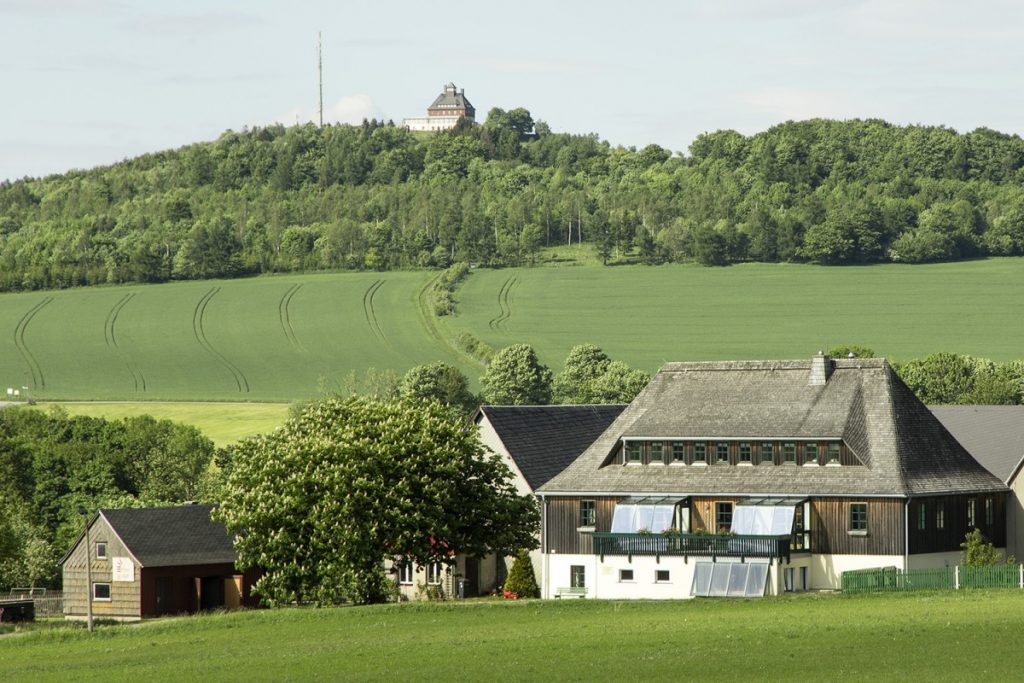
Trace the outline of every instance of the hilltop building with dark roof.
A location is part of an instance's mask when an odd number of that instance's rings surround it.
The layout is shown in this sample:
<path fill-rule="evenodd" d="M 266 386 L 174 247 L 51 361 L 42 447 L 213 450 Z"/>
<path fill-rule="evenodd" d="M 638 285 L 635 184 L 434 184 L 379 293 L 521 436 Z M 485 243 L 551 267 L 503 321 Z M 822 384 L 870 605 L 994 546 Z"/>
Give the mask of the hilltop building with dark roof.
<path fill-rule="evenodd" d="M 543 508 L 541 584 L 544 596 L 679 598 L 695 595 L 762 595 L 794 590 L 838 588 L 844 570 L 891 566 L 903 568 L 941 567 L 959 562 L 959 546 L 968 530 L 977 528 L 998 547 L 1005 547 L 1008 485 L 981 466 L 918 400 L 883 359 L 829 359 L 819 355 L 808 361 L 669 363 L 580 456 L 537 489 Z"/>
<path fill-rule="evenodd" d="M 404 119 L 403 126 L 413 131 L 439 131 L 448 130 L 455 127 L 461 118 L 475 121 L 475 109 L 466 97 L 463 89 L 457 89 L 453 82 L 449 82 L 444 87 L 442 91 L 428 108 L 426 117 Z"/>
<path fill-rule="evenodd" d="M 250 589 L 258 577 L 257 571 L 238 572 L 232 538 L 223 525 L 211 519 L 212 505 L 187 505 L 136 509 L 101 509 L 88 521 L 92 584 L 87 581 L 85 532 L 81 534 L 60 562 L 63 568 L 64 612 L 68 619 L 85 619 L 88 599 L 96 618 L 130 621 L 152 616 L 256 605 Z"/>

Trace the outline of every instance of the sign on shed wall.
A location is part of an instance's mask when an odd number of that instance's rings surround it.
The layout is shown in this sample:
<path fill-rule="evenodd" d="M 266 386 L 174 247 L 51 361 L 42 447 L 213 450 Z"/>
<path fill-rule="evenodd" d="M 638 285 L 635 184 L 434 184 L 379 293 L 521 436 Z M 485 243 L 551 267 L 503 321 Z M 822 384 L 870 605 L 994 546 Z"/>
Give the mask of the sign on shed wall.
<path fill-rule="evenodd" d="M 134 564 L 130 558 L 126 557 L 112 557 L 112 567 L 113 573 L 112 580 L 115 582 L 132 582 L 135 580 L 134 571 Z"/>

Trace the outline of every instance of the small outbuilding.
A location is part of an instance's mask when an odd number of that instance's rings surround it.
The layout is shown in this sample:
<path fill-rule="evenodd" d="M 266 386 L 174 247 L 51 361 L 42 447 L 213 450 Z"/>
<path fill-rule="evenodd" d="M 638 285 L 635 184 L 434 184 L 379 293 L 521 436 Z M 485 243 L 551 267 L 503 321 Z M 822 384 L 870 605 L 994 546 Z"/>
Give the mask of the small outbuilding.
<path fill-rule="evenodd" d="M 211 519 L 212 505 L 187 504 L 182 506 L 132 509 L 100 509 L 88 522 L 89 555 L 91 562 L 91 586 L 86 566 L 87 550 L 84 531 L 60 562 L 63 569 L 64 611 L 66 619 L 85 619 L 89 600 L 95 618 L 129 621 L 149 617 L 214 609 L 228 609 L 256 605 L 250 590 L 258 577 L 258 571 L 241 572 L 237 569 L 232 537 L 223 525 Z"/>

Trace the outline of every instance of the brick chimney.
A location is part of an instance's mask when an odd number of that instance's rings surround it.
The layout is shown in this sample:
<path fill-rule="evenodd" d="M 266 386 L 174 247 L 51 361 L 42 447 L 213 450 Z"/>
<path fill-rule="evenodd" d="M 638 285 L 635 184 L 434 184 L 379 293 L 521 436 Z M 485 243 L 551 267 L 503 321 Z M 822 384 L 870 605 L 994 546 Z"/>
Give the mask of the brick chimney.
<path fill-rule="evenodd" d="M 809 386 L 824 386 L 827 382 L 832 372 L 833 367 L 833 363 L 830 358 L 826 358 L 822 351 L 819 350 L 817 354 L 812 358 L 809 380 Z"/>

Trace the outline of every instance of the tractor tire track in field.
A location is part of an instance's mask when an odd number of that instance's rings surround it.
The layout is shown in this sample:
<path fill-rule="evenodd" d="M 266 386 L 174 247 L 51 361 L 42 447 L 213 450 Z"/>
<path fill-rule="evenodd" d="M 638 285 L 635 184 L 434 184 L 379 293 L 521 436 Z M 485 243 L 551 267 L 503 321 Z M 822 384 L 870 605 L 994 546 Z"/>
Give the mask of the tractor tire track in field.
<path fill-rule="evenodd" d="M 293 298 L 303 285 L 299 283 L 291 286 L 284 294 L 279 302 L 279 318 L 282 329 L 289 342 L 302 352 L 306 351 L 296 334 L 291 322 L 291 315 L 290 306 Z"/>
<path fill-rule="evenodd" d="M 387 343 L 387 340 L 379 323 L 376 314 L 374 306 L 374 298 L 376 294 L 386 281 L 384 280 L 378 280 L 372 283 L 364 294 L 363 301 L 364 313 L 368 324 L 372 332 L 383 342 Z"/>
<path fill-rule="evenodd" d="M 107 346 L 114 349 L 126 366 L 131 375 L 135 391 L 146 391 L 146 379 L 137 363 L 133 362 L 130 356 L 120 348 L 116 335 L 116 324 L 122 309 L 135 297 L 135 293 L 129 293 L 116 302 L 107 315 L 104 325 L 104 335 Z"/>
<path fill-rule="evenodd" d="M 204 326 L 204 318 L 206 309 L 209 303 L 221 289 L 221 287 L 213 287 L 197 302 L 193 314 L 193 329 L 196 340 L 206 351 L 220 362 L 233 376 L 239 392 L 249 393 L 250 387 L 244 373 L 213 346 L 206 336 Z"/>
<path fill-rule="evenodd" d="M 33 389 L 45 389 L 46 385 L 44 375 L 40 365 L 25 342 L 25 330 L 36 314 L 55 299 L 51 297 L 45 297 L 42 301 L 31 308 L 24 314 L 17 324 L 14 333 L 14 342 L 18 350 L 29 369 L 32 379 Z"/>
<path fill-rule="evenodd" d="M 499 315 L 489 321 L 489 325 L 490 329 L 497 331 L 501 329 L 503 324 L 510 318 L 512 313 L 510 299 L 510 291 L 518 284 L 518 278 L 514 277 L 509 277 L 503 284 L 498 294 Z"/>

